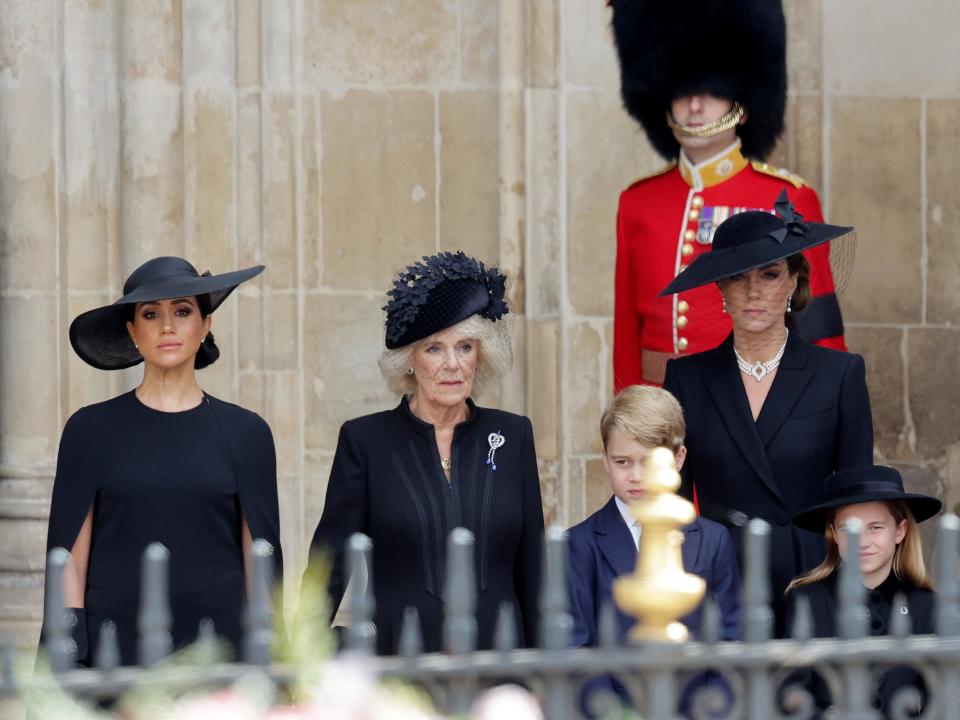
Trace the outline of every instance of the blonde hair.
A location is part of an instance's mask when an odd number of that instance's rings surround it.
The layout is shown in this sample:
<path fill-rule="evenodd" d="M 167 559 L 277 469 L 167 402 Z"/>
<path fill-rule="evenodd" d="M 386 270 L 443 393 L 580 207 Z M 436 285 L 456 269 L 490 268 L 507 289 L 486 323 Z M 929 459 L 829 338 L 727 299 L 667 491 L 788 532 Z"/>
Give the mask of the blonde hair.
<path fill-rule="evenodd" d="M 926 571 L 918 525 L 907 504 L 901 500 L 880 501 L 887 507 L 897 525 L 906 519 L 907 525 L 904 537 L 895 549 L 892 566 L 892 571 L 898 579 L 921 589 L 934 590 Z M 825 559 L 820 565 L 794 579 L 786 588 L 786 593 L 800 586 L 824 580 L 836 571 L 841 561 L 834 525 L 836 510 L 834 510 L 826 526 L 825 533 L 827 552 Z"/>
<path fill-rule="evenodd" d="M 671 393 L 659 387 L 635 385 L 625 388 L 612 399 L 604 411 L 600 423 L 601 436 L 605 450 L 611 430 L 615 428 L 630 439 L 650 448 L 666 447 L 676 454 L 683 445 L 685 434 L 685 424 L 681 405 Z"/>
<path fill-rule="evenodd" d="M 478 341 L 479 359 L 473 383 L 472 394 L 479 394 L 488 383 L 505 375 L 511 369 L 513 360 L 510 330 L 513 316 L 512 312 L 497 321 L 493 321 L 476 314 L 450 327 L 460 338 L 470 338 Z M 391 390 L 398 395 L 410 396 L 416 391 L 417 383 L 415 376 L 408 371 L 412 366 L 412 353 L 419 344 L 429 341 L 432 335 L 399 348 L 384 350 L 378 364 L 382 375 Z"/>

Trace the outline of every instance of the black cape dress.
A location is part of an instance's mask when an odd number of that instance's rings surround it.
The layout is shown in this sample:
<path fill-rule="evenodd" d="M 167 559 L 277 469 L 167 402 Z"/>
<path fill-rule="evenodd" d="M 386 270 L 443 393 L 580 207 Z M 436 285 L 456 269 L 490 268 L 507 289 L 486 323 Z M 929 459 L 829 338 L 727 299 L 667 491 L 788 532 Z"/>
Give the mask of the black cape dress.
<path fill-rule="evenodd" d="M 137 663 L 137 632 L 142 550 L 156 540 L 169 549 L 169 582 L 174 649 L 184 646 L 195 640 L 200 620 L 209 616 L 214 622 L 216 631 L 238 650 L 242 639 L 242 611 L 245 601 L 245 578 L 242 545 L 242 522 L 245 517 L 254 539 L 263 538 L 274 546 L 275 580 L 282 578 L 275 452 L 271 430 L 257 414 L 206 395 L 199 405 L 183 412 L 162 412 L 147 407 L 131 391 L 105 402 L 81 408 L 68 421 L 61 437 L 48 531 L 47 550 L 57 547 L 71 549 L 89 510 L 93 509 L 92 537 L 85 591 L 85 620 L 89 642 L 87 655 L 77 659 L 83 665 L 95 659 L 101 624 L 109 619 L 116 624 L 122 665 Z"/>

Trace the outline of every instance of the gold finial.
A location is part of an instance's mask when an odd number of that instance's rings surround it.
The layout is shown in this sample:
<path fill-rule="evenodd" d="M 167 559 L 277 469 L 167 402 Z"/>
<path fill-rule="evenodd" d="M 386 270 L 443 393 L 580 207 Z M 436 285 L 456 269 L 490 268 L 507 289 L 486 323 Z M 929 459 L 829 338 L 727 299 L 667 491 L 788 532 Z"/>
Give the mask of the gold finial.
<path fill-rule="evenodd" d="M 650 453 L 644 467 L 644 495 L 631 505 L 632 514 L 642 528 L 637 566 L 634 572 L 615 581 L 613 591 L 615 601 L 622 610 L 641 621 L 631 629 L 630 636 L 633 641 L 650 640 L 672 642 L 687 641 L 689 634 L 687 628 L 677 620 L 697 607 L 705 593 L 705 582 L 701 577 L 684 572 L 681 550 L 684 536 L 681 528 L 694 520 L 696 516 L 692 503 L 674 494 L 681 484 L 673 453 L 668 448 L 657 448 Z"/>

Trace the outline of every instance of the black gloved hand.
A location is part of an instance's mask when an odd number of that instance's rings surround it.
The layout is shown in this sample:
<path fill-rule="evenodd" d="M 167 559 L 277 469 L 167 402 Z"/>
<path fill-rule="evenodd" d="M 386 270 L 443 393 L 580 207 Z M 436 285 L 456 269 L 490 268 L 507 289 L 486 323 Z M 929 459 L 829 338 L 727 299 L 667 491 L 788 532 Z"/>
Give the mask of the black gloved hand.
<path fill-rule="evenodd" d="M 76 645 L 76 664 L 88 667 L 89 663 L 88 657 L 89 647 L 85 608 L 65 608 L 68 626 L 72 639 Z"/>

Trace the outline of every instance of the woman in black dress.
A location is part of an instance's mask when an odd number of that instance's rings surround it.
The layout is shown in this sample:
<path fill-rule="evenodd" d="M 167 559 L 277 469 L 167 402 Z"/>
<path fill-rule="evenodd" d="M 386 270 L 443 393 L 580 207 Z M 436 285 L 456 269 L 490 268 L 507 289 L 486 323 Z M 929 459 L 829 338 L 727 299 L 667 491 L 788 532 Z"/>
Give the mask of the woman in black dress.
<path fill-rule="evenodd" d="M 483 385 L 507 372 L 512 358 L 504 297 L 505 277 L 498 271 L 458 252 L 438 254 L 407 268 L 396 278 L 386 309 L 386 349 L 380 363 L 383 376 L 402 399 L 396 408 L 348 421 L 342 425 L 322 516 L 312 541 L 313 561 L 322 554 L 333 560 L 329 591 L 332 612 L 339 606 L 345 589 L 344 553 L 346 540 L 358 531 L 373 539 L 372 576 L 378 653 L 396 653 L 405 607 L 419 612 L 425 651 L 441 650 L 446 541 L 450 532 L 458 526 L 470 529 L 475 537 L 474 565 L 477 593 L 478 645 L 489 649 L 499 607 L 512 607 L 521 644 L 533 644 L 535 637 L 543 526 L 538 470 L 531 423 L 526 417 L 477 406 L 470 397 Z"/>
<path fill-rule="evenodd" d="M 826 556 L 818 566 L 793 580 L 787 591 L 787 618 L 792 625 L 799 597 L 806 597 L 811 610 L 814 637 L 836 637 L 839 567 L 851 557 L 844 532 L 846 523 L 856 518 L 862 526 L 858 559 L 866 592 L 870 636 L 887 635 L 896 596 L 901 593 L 907 600 L 906 611 L 913 634 L 934 633 L 934 593 L 926 571 L 917 523 L 937 515 L 942 503 L 934 497 L 904 492 L 901 475 L 894 468 L 880 466 L 863 466 L 840 471 L 825 480 L 823 502 L 798 514 L 792 521 L 800 528 L 825 535 Z M 897 667 L 886 672 L 879 683 L 874 703 L 882 713 L 886 712 L 895 693 L 904 686 L 916 687 L 925 696 L 925 685 L 917 672 L 907 667 Z M 805 677 L 819 709 L 824 710 L 831 704 L 826 684 L 806 672 Z"/>
<path fill-rule="evenodd" d="M 72 559 L 65 574 L 65 604 L 76 617 L 74 631 L 80 664 L 93 660 L 102 624 L 110 620 L 116 625 L 122 664 L 134 664 L 137 659 L 137 618 L 141 556 L 146 545 L 157 540 L 169 549 L 173 644 L 176 649 L 195 640 L 200 619 L 210 617 L 218 633 L 238 647 L 242 636 L 241 611 L 244 601 L 252 538 L 262 538 L 273 544 L 277 573 L 282 573 L 274 445 L 270 429 L 258 415 L 205 394 L 195 374 L 220 356 L 210 331 L 213 310 L 242 282 L 262 272 L 262 266 L 215 276 L 201 275 L 186 260 L 161 256 L 142 265 L 130 275 L 118 302 L 80 314 L 70 325 L 71 346 L 83 360 L 97 369 L 112 370 L 144 364 L 142 382 L 133 390 L 108 401 L 81 408 L 68 421 L 61 437 L 46 546 L 70 549 Z"/>
<path fill-rule="evenodd" d="M 800 310 L 809 299 L 809 266 L 801 251 L 853 233 L 851 228 L 803 222 L 783 193 L 776 203 L 779 216 L 761 211 L 741 212 L 719 225 L 710 252 L 700 256 L 662 292 L 669 294 L 716 282 L 733 325 L 732 334 L 714 350 L 668 361 L 664 385 L 683 405 L 687 427 L 688 458 L 682 470 L 681 494 L 697 498 L 700 514 L 728 526 L 742 564 L 744 527 L 749 518 L 762 518 L 771 524 L 770 555 L 771 602 L 778 636 L 784 633 L 784 592 L 789 581 L 823 559 L 823 536 L 790 525 L 793 514 L 822 500 L 822 479 L 837 469 L 871 463 L 873 447 L 871 412 L 863 359 L 859 355 L 813 346 L 791 331 L 791 311 Z M 689 322 L 697 321 L 694 307 L 688 312 Z"/>

